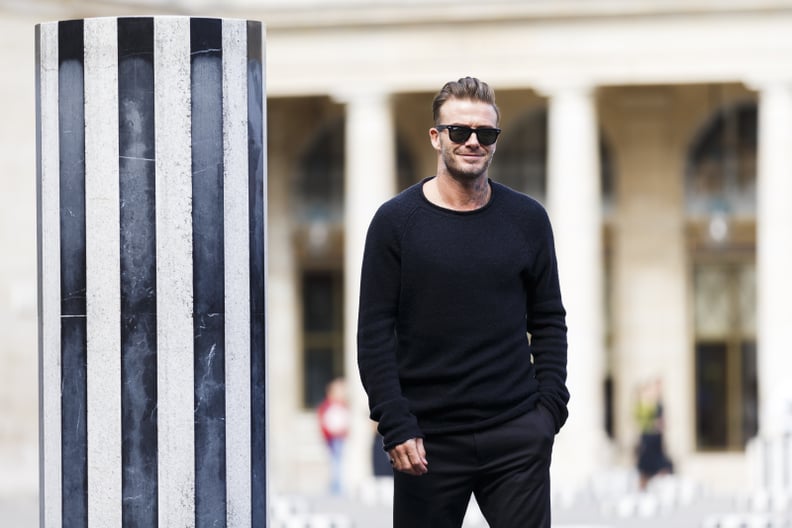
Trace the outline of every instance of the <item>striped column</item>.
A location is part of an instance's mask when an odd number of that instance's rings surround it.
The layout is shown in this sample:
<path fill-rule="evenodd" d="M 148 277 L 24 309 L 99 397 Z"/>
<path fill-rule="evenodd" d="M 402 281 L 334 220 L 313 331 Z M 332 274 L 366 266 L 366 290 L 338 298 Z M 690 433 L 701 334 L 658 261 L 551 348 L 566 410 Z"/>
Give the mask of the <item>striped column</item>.
<path fill-rule="evenodd" d="M 259 22 L 181 17 L 90 18 L 36 26 L 37 150 L 39 259 L 40 403 L 40 494 L 42 527 L 262 527 L 266 525 L 265 268 L 265 121 L 263 31 Z"/>

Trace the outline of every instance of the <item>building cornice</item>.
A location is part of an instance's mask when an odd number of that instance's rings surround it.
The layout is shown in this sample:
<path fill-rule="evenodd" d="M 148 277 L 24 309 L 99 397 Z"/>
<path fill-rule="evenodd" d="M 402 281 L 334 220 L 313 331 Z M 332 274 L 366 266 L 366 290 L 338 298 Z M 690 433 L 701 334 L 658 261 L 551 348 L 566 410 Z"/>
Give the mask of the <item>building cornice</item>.
<path fill-rule="evenodd" d="M 171 15 L 204 16 L 261 20 L 266 27 L 267 91 L 269 97 L 322 96 L 388 90 L 392 93 L 435 90 L 443 81 L 465 75 L 475 75 L 502 89 L 531 88 L 544 95 L 561 86 L 591 87 L 629 85 L 749 82 L 786 79 L 792 55 L 792 0 L 494 0 L 490 3 L 451 0 L 338 0 L 178 0 L 167 4 L 161 0 L 0 0 L 0 14 L 13 8 L 37 21 L 104 16 Z"/>
<path fill-rule="evenodd" d="M 475 0 L 384 1 L 368 0 L 352 0 L 333 2 L 321 2 L 301 0 L 280 1 L 255 4 L 255 8 L 270 30 L 333 27 L 416 25 L 430 25 L 452 23 L 494 23 L 508 21 L 541 21 L 612 18 L 712 15 L 729 15 L 745 13 L 792 12 L 792 1 L 788 0 L 601 0 L 594 2 L 587 0 L 497 0 L 490 2 Z M 248 12 L 254 5 L 247 5 L 248 0 L 236 0 L 227 5 L 235 12 Z"/>
<path fill-rule="evenodd" d="M 0 0 L 0 12 L 10 12 L 57 18 L 71 18 L 101 16 L 154 15 L 220 16 L 262 20 L 269 30 L 414 25 L 453 23 L 493 23 L 503 21 L 530 21 L 706 15 L 763 14 L 774 12 L 792 12 L 792 0 L 597 0 L 496 0 L 489 2 L 476 0 L 202 0 Z"/>

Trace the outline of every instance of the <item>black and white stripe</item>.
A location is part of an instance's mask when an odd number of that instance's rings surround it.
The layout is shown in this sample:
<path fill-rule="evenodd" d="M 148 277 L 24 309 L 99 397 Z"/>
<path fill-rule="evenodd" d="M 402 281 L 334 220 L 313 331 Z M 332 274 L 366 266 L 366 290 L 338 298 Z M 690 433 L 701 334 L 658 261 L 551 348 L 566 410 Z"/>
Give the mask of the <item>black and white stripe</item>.
<path fill-rule="evenodd" d="M 36 26 L 40 319 L 41 527 L 114 526 L 264 526 L 266 521 L 265 274 L 265 116 L 262 26 L 259 22 L 179 17 L 91 18 Z"/>

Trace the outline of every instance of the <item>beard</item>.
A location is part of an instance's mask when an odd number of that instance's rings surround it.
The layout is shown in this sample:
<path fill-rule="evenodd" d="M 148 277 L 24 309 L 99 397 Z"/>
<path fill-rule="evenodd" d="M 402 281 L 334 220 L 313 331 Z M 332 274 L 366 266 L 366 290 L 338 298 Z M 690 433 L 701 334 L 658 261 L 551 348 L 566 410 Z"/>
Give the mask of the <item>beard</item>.
<path fill-rule="evenodd" d="M 461 158 L 465 151 L 457 152 L 452 144 L 451 148 L 443 148 L 441 155 L 442 160 L 449 174 L 455 179 L 462 182 L 472 181 L 486 173 L 492 160 L 494 152 L 484 150 L 483 155 L 477 162 L 472 164 L 466 162 Z M 482 154 L 482 151 L 469 152 L 472 154 Z"/>

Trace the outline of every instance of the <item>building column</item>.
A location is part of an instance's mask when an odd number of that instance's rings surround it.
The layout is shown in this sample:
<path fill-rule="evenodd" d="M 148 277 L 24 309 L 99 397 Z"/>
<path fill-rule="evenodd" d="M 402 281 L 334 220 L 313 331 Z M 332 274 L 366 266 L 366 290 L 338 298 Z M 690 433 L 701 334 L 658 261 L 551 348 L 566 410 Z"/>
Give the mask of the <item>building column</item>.
<path fill-rule="evenodd" d="M 789 322 L 789 304 L 792 297 L 792 237 L 789 230 L 792 225 L 792 133 L 792 81 L 763 84 L 759 90 L 758 145 L 757 236 L 757 326 L 759 406 L 759 425 L 762 436 L 775 437 L 784 432 L 792 431 L 792 385 L 790 375 L 792 368 L 792 355 L 790 351 L 792 340 L 792 326 Z"/>
<path fill-rule="evenodd" d="M 43 528 L 125 526 L 262 526 L 266 525 L 264 283 L 265 175 L 263 30 L 259 22 L 183 17 L 108 17 L 37 25 L 37 159 L 39 247 L 40 424 L 40 524 Z"/>
<path fill-rule="evenodd" d="M 581 483 L 604 462 L 605 435 L 604 428 L 604 323 L 602 223 L 598 144 L 598 129 L 594 97 L 590 87 L 571 85 L 548 90 L 548 166 L 547 205 L 554 231 L 563 299 L 567 312 L 568 338 L 568 385 L 571 395 L 568 420 L 557 439 L 553 466 L 559 485 Z"/>
<path fill-rule="evenodd" d="M 337 98 L 346 103 L 345 136 L 345 175 L 344 296 L 345 376 L 347 380 L 352 423 L 345 450 L 345 484 L 348 492 L 356 492 L 359 484 L 372 474 L 371 463 L 371 449 L 373 438 L 373 424 L 369 419 L 368 401 L 360 380 L 357 363 L 357 324 L 361 266 L 366 235 L 370 221 L 379 206 L 394 195 L 396 188 L 396 160 L 395 125 L 389 93 L 372 91 L 352 94 Z"/>

